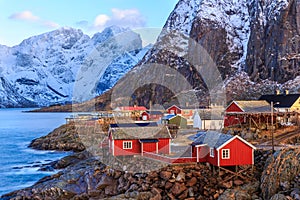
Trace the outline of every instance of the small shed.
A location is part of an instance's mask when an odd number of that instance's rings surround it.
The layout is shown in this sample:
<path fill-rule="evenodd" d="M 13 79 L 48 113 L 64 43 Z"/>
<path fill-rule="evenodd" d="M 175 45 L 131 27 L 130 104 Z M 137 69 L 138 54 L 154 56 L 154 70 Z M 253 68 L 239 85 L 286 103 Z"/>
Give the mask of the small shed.
<path fill-rule="evenodd" d="M 171 136 L 168 127 L 164 126 L 160 126 L 156 123 L 129 123 L 127 124 L 111 124 L 109 130 L 108 136 L 109 140 L 109 151 L 113 156 L 136 155 L 143 155 L 144 152 L 150 152 L 158 154 L 170 154 L 171 150 L 170 151 L 171 145 L 170 147 L 171 141 Z"/>
<path fill-rule="evenodd" d="M 213 131 L 209 131 L 207 132 L 199 132 L 199 135 L 192 144 L 192 155 L 197 158 L 197 162 L 208 162 L 213 165 L 218 167 L 225 166 L 233 166 L 250 165 L 254 165 L 254 150 L 257 148 L 239 136 L 234 136 Z"/>
<path fill-rule="evenodd" d="M 166 124 L 164 125 L 170 124 L 178 126 L 180 128 L 187 128 L 187 119 L 179 115 L 169 114 L 171 115 L 167 115 L 163 117 L 162 118 L 162 124 Z"/>

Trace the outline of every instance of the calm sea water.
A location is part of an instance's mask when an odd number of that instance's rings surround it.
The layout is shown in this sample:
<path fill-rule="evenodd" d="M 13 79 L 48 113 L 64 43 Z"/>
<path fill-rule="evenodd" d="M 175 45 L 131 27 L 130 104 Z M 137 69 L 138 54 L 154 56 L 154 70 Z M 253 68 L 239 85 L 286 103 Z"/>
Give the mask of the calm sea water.
<path fill-rule="evenodd" d="M 0 109 L 0 185 L 0 196 L 6 193 L 29 186 L 45 176 L 53 174 L 55 172 L 44 172 L 38 171 L 39 167 L 37 166 L 44 163 L 48 163 L 70 154 L 65 152 L 45 151 L 39 151 L 31 149 L 27 147 L 33 139 L 47 134 L 65 122 L 65 117 L 69 115 L 68 113 L 30 113 L 22 112 L 30 109 Z"/>

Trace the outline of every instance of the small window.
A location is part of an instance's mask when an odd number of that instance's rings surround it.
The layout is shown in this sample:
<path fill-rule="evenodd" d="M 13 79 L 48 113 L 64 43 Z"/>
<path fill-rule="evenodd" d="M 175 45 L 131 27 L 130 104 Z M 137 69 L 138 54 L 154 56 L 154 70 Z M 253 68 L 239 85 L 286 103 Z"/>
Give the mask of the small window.
<path fill-rule="evenodd" d="M 210 148 L 210 157 L 214 157 L 214 149 L 212 148 Z"/>
<path fill-rule="evenodd" d="M 230 159 L 230 149 L 223 149 L 222 152 L 222 159 Z"/>
<path fill-rule="evenodd" d="M 123 149 L 132 149 L 132 141 L 123 141 Z"/>

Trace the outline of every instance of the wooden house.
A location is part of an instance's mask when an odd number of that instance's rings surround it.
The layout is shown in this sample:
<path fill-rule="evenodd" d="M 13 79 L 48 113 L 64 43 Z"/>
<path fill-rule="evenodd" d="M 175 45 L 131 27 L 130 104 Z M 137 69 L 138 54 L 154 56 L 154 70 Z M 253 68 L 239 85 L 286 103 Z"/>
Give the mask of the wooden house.
<path fill-rule="evenodd" d="M 203 110 L 199 110 L 195 112 L 192 118 L 193 120 L 193 128 L 195 128 L 205 130 L 221 130 L 224 126 L 224 118 L 222 117 L 222 113 L 218 112 L 219 111 L 204 109 Z"/>
<path fill-rule="evenodd" d="M 218 167 L 227 166 L 254 165 L 254 151 L 256 148 L 251 144 L 238 136 L 234 136 L 213 131 L 209 131 L 207 132 L 199 132 L 199 135 L 192 144 L 192 156 L 197 158 L 197 162 L 208 162 L 213 165 Z"/>
<path fill-rule="evenodd" d="M 283 112 L 294 112 L 292 111 L 299 112 L 300 114 L 300 94 L 291 94 L 285 93 L 287 94 L 277 94 L 267 95 L 263 95 L 258 99 L 262 100 L 266 100 L 269 103 L 273 102 L 274 104 L 274 108 L 278 110 L 276 111 Z"/>
<path fill-rule="evenodd" d="M 187 128 L 187 119 L 179 115 L 169 114 L 170 115 L 163 116 L 161 120 L 162 124 L 167 125 L 175 125 L 179 127 L 180 128 Z"/>
<path fill-rule="evenodd" d="M 269 103 L 267 101 L 263 100 L 252 100 L 248 101 L 232 101 L 226 109 L 225 112 L 224 127 L 239 125 L 241 125 L 247 122 L 247 120 L 250 120 L 250 115 L 254 116 L 255 115 L 260 115 L 258 116 L 265 115 L 270 115 L 271 111 L 271 107 Z M 259 119 L 259 121 L 261 120 L 263 119 Z M 254 122 L 256 123 L 253 119 Z"/>
<path fill-rule="evenodd" d="M 142 120 L 145 121 L 153 120 L 154 121 L 158 121 L 163 115 L 164 114 L 160 111 L 144 111 L 141 115 Z"/>
<path fill-rule="evenodd" d="M 175 105 L 170 106 L 172 107 L 167 108 L 167 112 L 168 114 L 172 114 L 176 115 L 181 114 L 182 109 L 179 107 Z"/>
<path fill-rule="evenodd" d="M 160 126 L 156 123 L 133 123 L 129 124 L 111 124 L 109 130 L 108 136 L 109 144 L 109 152 L 114 156 L 137 155 L 141 155 L 145 152 L 160 154 L 170 154 L 171 142 L 171 136 L 168 127 L 164 126 Z"/>

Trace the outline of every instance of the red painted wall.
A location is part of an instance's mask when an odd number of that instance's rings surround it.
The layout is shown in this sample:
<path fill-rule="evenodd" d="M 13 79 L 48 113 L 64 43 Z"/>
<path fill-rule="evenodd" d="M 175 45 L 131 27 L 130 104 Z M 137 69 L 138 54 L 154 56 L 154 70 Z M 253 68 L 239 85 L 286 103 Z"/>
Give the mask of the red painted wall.
<path fill-rule="evenodd" d="M 244 118 L 240 117 L 239 116 L 239 120 L 235 118 L 237 117 L 236 116 L 228 115 L 226 115 L 224 121 L 224 127 L 226 127 L 236 125 L 242 123 L 244 123 Z M 229 107 L 226 110 L 226 112 L 243 112 L 235 103 L 231 103 Z"/>
<path fill-rule="evenodd" d="M 128 155 L 134 155 L 141 154 L 141 143 L 138 141 L 140 140 L 114 140 L 114 154 L 115 156 Z M 170 154 L 170 139 L 166 138 L 161 138 L 163 139 L 159 139 L 158 148 L 158 153 L 161 154 Z M 144 143 L 143 149 L 147 152 L 152 152 L 156 153 L 156 143 Z M 132 141 L 132 149 L 123 149 L 123 141 Z M 110 149 L 110 153 L 112 153 L 111 147 Z"/>
<path fill-rule="evenodd" d="M 169 114 L 177 114 L 181 114 L 181 109 L 180 109 L 175 106 L 173 106 L 169 108 L 168 111 Z M 173 113 L 172 112 L 173 110 Z"/>
<path fill-rule="evenodd" d="M 228 116 L 230 115 L 226 115 L 224 119 L 224 127 L 232 126 L 241 124 L 245 123 L 245 121 L 243 117 L 237 117 L 232 115 Z"/>
<path fill-rule="evenodd" d="M 208 153 L 207 158 L 207 162 L 211 163 L 213 165 L 217 166 L 218 164 L 218 155 L 216 149 L 214 149 L 214 157 L 210 157 L 210 153 Z M 211 150 L 209 149 L 208 149 L 209 151 Z"/>
<path fill-rule="evenodd" d="M 243 112 L 235 103 L 231 103 L 231 104 L 226 110 L 226 112 Z"/>
<path fill-rule="evenodd" d="M 141 145 L 139 141 L 137 140 L 114 140 L 114 154 L 115 156 L 126 155 L 133 155 L 140 154 L 141 152 Z M 123 149 L 123 141 L 132 141 L 132 149 Z"/>
<path fill-rule="evenodd" d="M 254 156 L 252 152 L 253 151 L 251 147 L 247 145 L 237 138 L 219 150 L 220 162 L 220 166 L 226 166 L 245 165 L 250 165 L 252 164 L 253 156 Z M 230 159 L 222 159 L 222 149 L 230 149 Z"/>
<path fill-rule="evenodd" d="M 143 143 L 143 151 L 145 152 L 149 152 L 156 153 L 156 143 Z"/>
<path fill-rule="evenodd" d="M 158 148 L 159 149 L 158 153 L 165 154 L 170 154 L 170 139 L 168 138 L 161 138 L 159 139 Z"/>
<path fill-rule="evenodd" d="M 207 161 L 209 154 L 209 147 L 207 146 L 203 146 L 196 148 L 194 145 L 192 148 L 192 157 L 196 157 L 197 159 L 197 151 L 198 149 L 198 154 L 199 158 L 198 162 L 207 162 Z"/>

